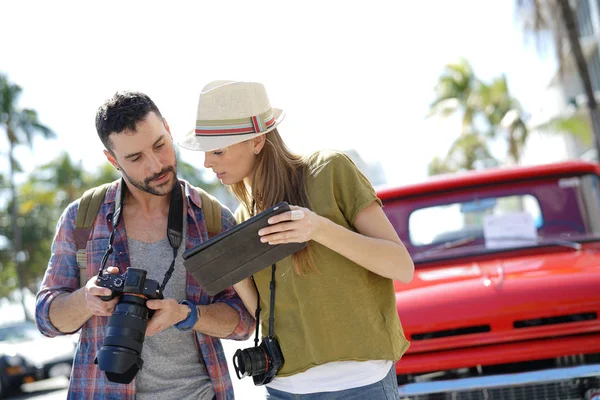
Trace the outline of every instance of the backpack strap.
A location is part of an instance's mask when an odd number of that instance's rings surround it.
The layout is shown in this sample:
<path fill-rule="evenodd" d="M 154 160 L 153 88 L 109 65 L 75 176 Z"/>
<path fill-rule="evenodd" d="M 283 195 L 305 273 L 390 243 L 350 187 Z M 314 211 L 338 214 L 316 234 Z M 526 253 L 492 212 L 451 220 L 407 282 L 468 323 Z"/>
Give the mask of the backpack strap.
<path fill-rule="evenodd" d="M 78 208 L 76 224 L 74 234 L 77 250 L 76 258 L 79 269 L 79 287 L 83 287 L 87 282 L 87 259 L 86 248 L 92 227 L 98 214 L 100 207 L 104 200 L 105 194 L 112 183 L 107 183 L 100 186 L 86 190 L 81 198 Z"/>
<path fill-rule="evenodd" d="M 213 237 L 220 233 L 222 229 L 221 214 L 221 209 L 222 205 L 216 198 L 200 188 L 195 188 L 200 195 L 201 199 L 203 213 L 208 233 L 209 238 Z"/>

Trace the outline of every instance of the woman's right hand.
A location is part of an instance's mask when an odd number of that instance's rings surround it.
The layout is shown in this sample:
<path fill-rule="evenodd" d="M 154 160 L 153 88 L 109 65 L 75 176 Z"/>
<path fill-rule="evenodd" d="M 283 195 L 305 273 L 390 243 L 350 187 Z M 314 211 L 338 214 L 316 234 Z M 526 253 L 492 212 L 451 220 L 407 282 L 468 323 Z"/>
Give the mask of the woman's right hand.
<path fill-rule="evenodd" d="M 93 315 L 100 316 L 111 316 L 119 299 L 120 298 L 116 297 L 108 301 L 101 300 L 100 296 L 111 296 L 111 290 L 105 287 L 101 287 L 96 284 L 97 280 L 97 276 L 93 276 L 86 284 L 84 294 L 85 292 L 85 299 L 87 307 L 92 313 Z M 107 272 L 114 274 L 119 272 L 118 268 L 114 267 L 107 268 Z"/>

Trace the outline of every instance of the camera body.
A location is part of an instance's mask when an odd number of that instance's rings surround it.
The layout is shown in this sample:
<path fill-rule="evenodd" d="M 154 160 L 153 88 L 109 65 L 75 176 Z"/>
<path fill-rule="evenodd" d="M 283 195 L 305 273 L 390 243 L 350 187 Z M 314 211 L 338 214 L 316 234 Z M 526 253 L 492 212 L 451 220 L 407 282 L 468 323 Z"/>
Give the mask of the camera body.
<path fill-rule="evenodd" d="M 252 376 L 255 385 L 264 385 L 270 383 L 284 364 L 284 358 L 279 344 L 276 338 L 272 336 L 267 336 L 261 341 L 260 345 L 243 350 L 237 350 L 233 358 L 233 362 L 237 377 L 240 379 L 246 376 Z"/>
<path fill-rule="evenodd" d="M 141 295 L 147 299 L 163 299 L 163 295 L 160 289 L 160 285 L 156 280 L 146 279 L 147 271 L 134 268 L 129 268 L 124 274 L 112 274 L 105 271 L 103 274 L 98 277 L 97 282 L 98 286 L 110 289 L 112 293 L 108 296 L 100 296 L 101 300 L 108 301 L 124 293 Z"/>
<path fill-rule="evenodd" d="M 131 382 L 137 373 L 143 366 L 141 355 L 148 320 L 152 317 L 154 310 L 150 310 L 146 305 L 146 301 L 150 299 L 163 299 L 163 294 L 157 281 L 146 279 L 147 271 L 130 267 L 124 274 L 116 274 L 104 273 L 97 278 L 97 285 L 111 290 L 111 296 L 101 296 L 101 300 L 108 301 L 120 295 L 113 313 L 109 318 L 103 343 L 101 348 L 97 353 L 94 361 L 105 374 L 108 380 L 112 382 L 127 384 Z"/>

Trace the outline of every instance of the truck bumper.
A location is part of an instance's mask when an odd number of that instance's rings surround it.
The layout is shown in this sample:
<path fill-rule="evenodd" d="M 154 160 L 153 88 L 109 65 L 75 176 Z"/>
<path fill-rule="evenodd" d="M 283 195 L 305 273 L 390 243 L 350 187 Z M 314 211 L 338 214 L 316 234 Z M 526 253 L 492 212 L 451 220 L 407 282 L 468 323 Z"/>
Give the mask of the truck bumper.
<path fill-rule="evenodd" d="M 401 399 L 416 398 L 427 398 L 422 396 L 439 393 L 452 393 L 501 390 L 512 388 L 528 388 L 563 382 L 573 382 L 579 380 L 588 380 L 590 384 L 599 389 L 600 377 L 600 364 L 593 364 L 573 367 L 557 368 L 520 373 L 495 375 L 451 380 L 412 383 L 399 386 L 398 390 Z"/>

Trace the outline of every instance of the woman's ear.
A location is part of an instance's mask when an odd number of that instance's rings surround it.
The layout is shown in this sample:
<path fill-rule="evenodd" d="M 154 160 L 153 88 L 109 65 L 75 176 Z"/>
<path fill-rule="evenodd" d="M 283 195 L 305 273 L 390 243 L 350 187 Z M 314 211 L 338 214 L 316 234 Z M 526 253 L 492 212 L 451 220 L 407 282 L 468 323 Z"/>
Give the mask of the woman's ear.
<path fill-rule="evenodd" d="M 262 150 L 265 144 L 266 137 L 267 136 L 263 134 L 252 139 L 253 149 L 254 154 L 259 154 Z"/>

